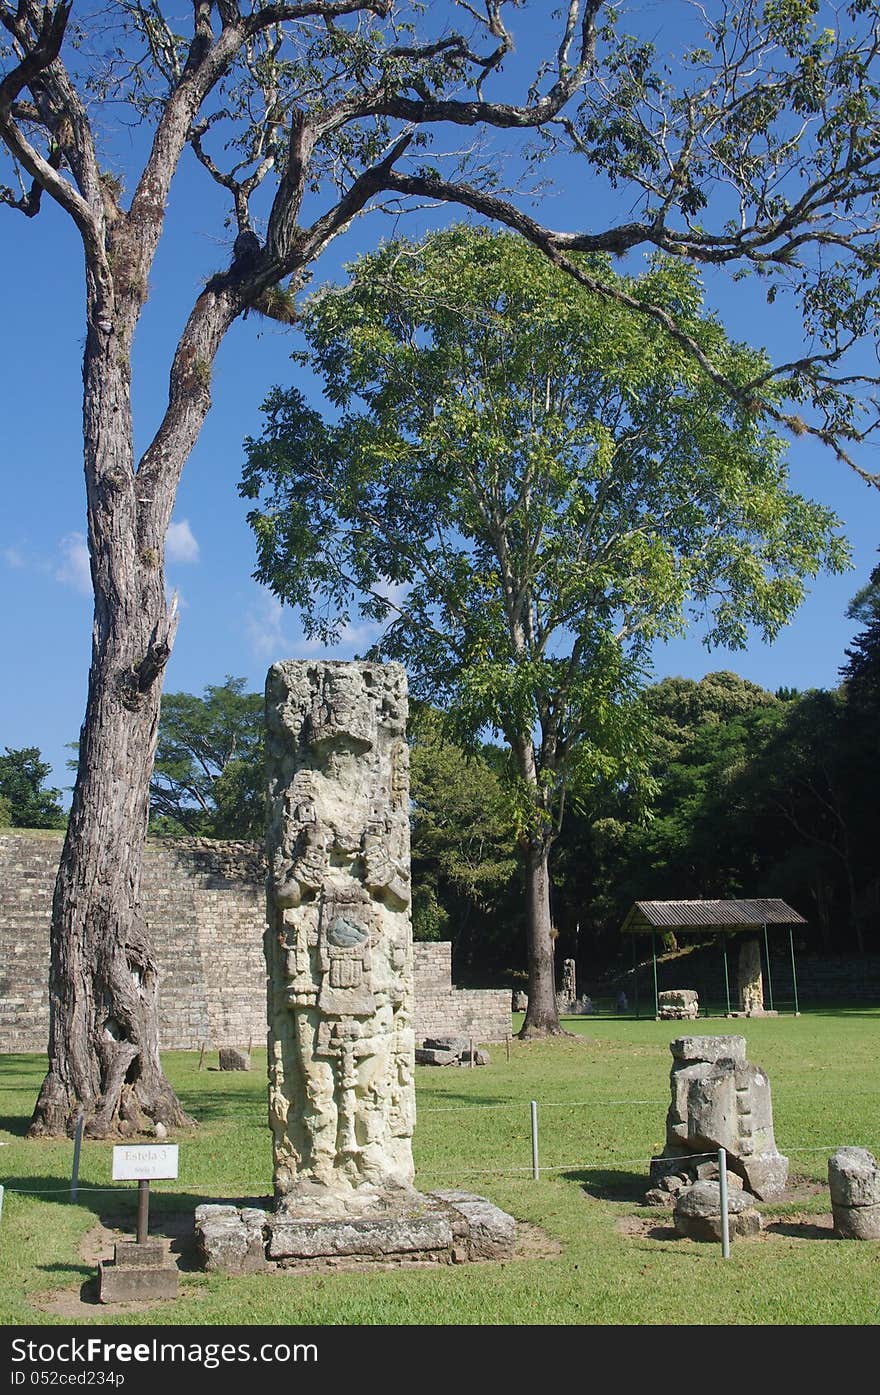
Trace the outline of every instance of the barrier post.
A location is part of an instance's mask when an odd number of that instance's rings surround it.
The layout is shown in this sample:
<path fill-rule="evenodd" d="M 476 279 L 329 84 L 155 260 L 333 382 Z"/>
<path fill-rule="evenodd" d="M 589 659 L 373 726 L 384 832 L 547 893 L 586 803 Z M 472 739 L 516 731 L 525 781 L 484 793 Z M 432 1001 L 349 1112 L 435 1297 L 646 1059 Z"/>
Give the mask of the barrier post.
<path fill-rule="evenodd" d="M 722 1258 L 727 1259 L 730 1254 L 727 1177 L 726 1154 L 725 1148 L 719 1148 L 718 1155 L 720 1202 Z"/>
<path fill-rule="evenodd" d="M 74 1148 L 71 1179 L 70 1194 L 71 1200 L 76 1202 L 78 1194 L 78 1186 L 80 1159 L 84 1122 L 84 1116 L 80 1113 L 75 1126 L 74 1143 Z"/>
<path fill-rule="evenodd" d="M 534 1180 L 539 1180 L 538 1130 L 537 1113 L 537 1102 L 533 1100 L 530 1103 L 531 1127 L 532 1159 L 532 1175 Z"/>

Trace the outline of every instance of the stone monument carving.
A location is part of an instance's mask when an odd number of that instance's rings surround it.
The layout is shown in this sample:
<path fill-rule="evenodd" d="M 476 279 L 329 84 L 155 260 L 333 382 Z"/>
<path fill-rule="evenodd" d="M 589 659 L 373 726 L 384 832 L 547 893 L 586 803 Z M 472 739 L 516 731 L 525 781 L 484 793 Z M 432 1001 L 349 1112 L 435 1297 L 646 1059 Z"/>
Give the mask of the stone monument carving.
<path fill-rule="evenodd" d="M 272 1134 L 275 1211 L 211 1204 L 196 1209 L 196 1234 L 206 1268 L 237 1272 L 345 1258 L 454 1261 L 512 1255 L 515 1221 L 483 1199 L 455 1191 L 422 1195 L 413 1188 L 412 1140 L 415 1118 L 413 1003 L 406 674 L 399 664 L 289 661 L 272 666 L 266 685 L 268 793 L 268 909 L 267 926 L 269 1122 Z"/>
<path fill-rule="evenodd" d="M 575 1005 L 577 1001 L 576 978 L 576 965 L 574 959 L 568 958 L 563 961 L 562 996 L 566 1003 L 571 1006 Z"/>
<path fill-rule="evenodd" d="M 781 1195 L 788 1177 L 788 1160 L 777 1151 L 774 1138 L 769 1079 L 763 1071 L 746 1060 L 746 1042 L 743 1036 L 695 1036 L 676 1039 L 669 1044 L 673 1057 L 670 1081 L 672 1098 L 666 1121 L 666 1144 L 662 1155 L 651 1163 L 651 1179 L 660 1184 L 657 1196 L 649 1192 L 649 1201 L 668 1202 L 670 1190 L 679 1190 L 675 1178 L 683 1187 L 718 1174 L 711 1155 L 722 1147 L 727 1150 L 728 1168 L 742 1179 L 745 1189 L 763 1201 Z"/>
<path fill-rule="evenodd" d="M 748 1016 L 760 1016 L 765 1015 L 761 956 L 759 940 L 755 938 L 747 938 L 740 944 L 737 968 L 738 991 L 741 1011 Z"/>
<path fill-rule="evenodd" d="M 269 1112 L 273 1138 L 275 1194 L 282 1206 L 317 1188 L 338 1192 L 411 1183 L 413 1172 L 411 1141 L 414 1122 L 411 929 L 410 925 L 408 751 L 405 738 L 407 679 L 398 665 L 290 662 L 274 666 L 267 683 L 269 913 L 266 946 L 269 987 Z"/>

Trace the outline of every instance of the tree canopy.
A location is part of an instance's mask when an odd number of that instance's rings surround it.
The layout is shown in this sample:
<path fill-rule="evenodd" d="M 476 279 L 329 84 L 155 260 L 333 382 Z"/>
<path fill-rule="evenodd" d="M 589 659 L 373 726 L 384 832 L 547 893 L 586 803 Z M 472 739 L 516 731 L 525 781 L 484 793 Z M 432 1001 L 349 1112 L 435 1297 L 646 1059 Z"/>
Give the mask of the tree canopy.
<path fill-rule="evenodd" d="M 241 492 L 260 501 L 249 517 L 256 535 L 259 579 L 301 610 L 307 633 L 331 641 L 355 612 L 383 625 L 375 652 L 405 662 L 416 696 L 448 710 L 471 741 L 487 728 L 503 737 L 514 756 L 520 841 L 539 881 L 544 940 L 550 935 L 545 861 L 568 797 L 634 773 L 642 761 L 646 719 L 637 699 L 654 641 L 681 631 L 693 609 L 707 619 L 707 642 L 741 647 L 751 625 L 771 639 L 801 601 L 805 577 L 844 565 L 847 551 L 832 513 L 789 489 L 782 445 L 753 409 L 747 411 L 707 378 L 665 327 L 644 323 L 622 304 L 577 288 L 519 238 L 458 227 L 414 243 L 399 241 L 356 262 L 346 286 L 317 293 L 303 308 L 302 328 L 334 414 L 320 415 L 297 389 L 276 389 L 267 402 L 263 437 L 249 442 Z M 660 258 L 642 279 L 622 278 L 593 256 L 589 274 L 635 298 L 674 306 L 677 321 L 741 382 L 754 378 L 761 355 L 727 340 L 719 323 L 703 311 L 699 278 L 685 263 Z"/>
<path fill-rule="evenodd" d="M 21 828 L 64 828 L 66 817 L 61 805 L 61 791 L 43 786 L 51 771 L 51 765 L 41 760 L 41 753 L 38 747 L 13 749 L 6 746 L 4 755 L 0 755 L 0 825 L 4 822 Z"/>
<path fill-rule="evenodd" d="M 221 838 L 263 838 L 265 831 L 265 788 L 262 695 L 244 692 L 246 679 L 227 677 L 224 683 L 206 686 L 201 697 L 184 692 L 164 694 L 161 708 L 157 749 L 151 791 L 151 826 L 154 832 L 183 832 Z"/>

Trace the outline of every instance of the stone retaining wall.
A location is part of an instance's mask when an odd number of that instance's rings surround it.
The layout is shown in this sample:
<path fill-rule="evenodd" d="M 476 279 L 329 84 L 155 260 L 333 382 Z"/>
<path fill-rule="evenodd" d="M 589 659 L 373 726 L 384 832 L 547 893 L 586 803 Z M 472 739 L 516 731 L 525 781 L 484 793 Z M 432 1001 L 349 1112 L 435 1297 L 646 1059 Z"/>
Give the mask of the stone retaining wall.
<path fill-rule="evenodd" d="M 417 942 L 414 946 L 414 988 L 417 1044 L 426 1038 L 451 1035 L 472 1038 L 484 1042 L 503 1041 L 511 1032 L 511 994 L 509 990 L 481 990 L 456 988 L 452 984 L 452 947 L 450 942 Z"/>
<path fill-rule="evenodd" d="M 201 1046 L 263 1044 L 266 1033 L 265 966 L 262 947 L 265 918 L 264 860 L 261 850 L 252 843 L 183 839 L 148 841 L 143 870 L 143 900 L 162 976 L 160 995 L 160 1042 L 165 1049 L 197 1049 Z M 48 936 L 53 891 L 63 834 L 7 830 L 0 834 L 0 1053 L 45 1051 L 48 1037 Z M 417 1039 L 449 1031 L 481 1041 L 502 1040 L 510 1031 L 510 994 L 505 991 L 457 990 L 451 984 L 451 944 L 415 945 L 415 1026 Z"/>

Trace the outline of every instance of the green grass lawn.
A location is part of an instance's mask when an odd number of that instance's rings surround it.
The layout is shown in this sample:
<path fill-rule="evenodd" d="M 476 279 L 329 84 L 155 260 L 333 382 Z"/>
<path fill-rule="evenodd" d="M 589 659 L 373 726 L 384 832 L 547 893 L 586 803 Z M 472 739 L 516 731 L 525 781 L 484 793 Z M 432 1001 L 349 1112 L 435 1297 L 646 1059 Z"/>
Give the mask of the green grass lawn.
<path fill-rule="evenodd" d="M 650 1155 L 662 1147 L 674 1024 L 618 1018 L 570 1020 L 575 1037 L 530 1044 L 513 1041 L 508 1063 L 504 1047 L 494 1046 L 485 1069 L 417 1069 L 416 1184 L 422 1189 L 457 1186 L 485 1195 L 524 1222 L 531 1253 L 506 1263 L 322 1274 L 233 1277 L 182 1272 L 180 1299 L 141 1311 L 109 1314 L 96 1305 L 76 1321 L 145 1324 L 874 1324 L 880 1307 L 880 1243 L 833 1240 L 809 1219 L 831 1210 L 825 1180 L 828 1155 L 843 1143 L 880 1150 L 880 1009 L 818 1011 L 744 1023 L 701 1019 L 698 1032 L 742 1031 L 750 1059 L 769 1071 L 777 1144 L 790 1160 L 797 1198 L 761 1207 L 770 1230 L 759 1240 L 734 1243 L 730 1260 L 722 1261 L 719 1247 L 663 1236 L 669 1213 L 641 1208 Z M 49 1291 L 77 1292 L 95 1270 L 80 1248 L 98 1222 L 133 1230 L 136 1190 L 110 1183 L 110 1144 L 84 1143 L 78 1205 L 67 1197 L 73 1144 L 23 1139 L 45 1062 L 39 1056 L 0 1057 L 0 1182 L 8 1186 L 0 1228 L 0 1321 L 6 1324 L 70 1322 L 40 1307 Z M 236 1075 L 198 1068 L 194 1053 L 167 1053 L 164 1066 L 187 1107 L 201 1122 L 196 1136 L 180 1135 L 180 1179 L 152 1185 L 151 1230 L 160 1235 L 204 1199 L 262 1198 L 271 1190 L 270 1142 L 266 1122 L 264 1053 L 254 1051 L 254 1071 Z M 538 1101 L 541 1179 L 532 1180 L 528 1102 Z M 661 1230 L 661 1238 L 646 1234 L 646 1220 Z"/>

